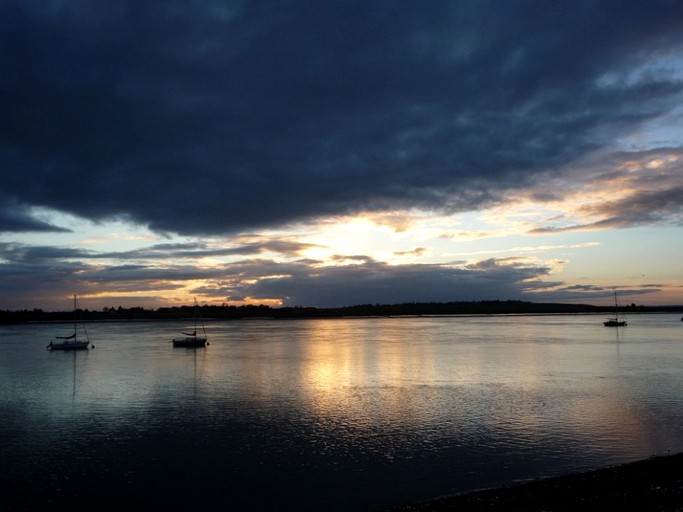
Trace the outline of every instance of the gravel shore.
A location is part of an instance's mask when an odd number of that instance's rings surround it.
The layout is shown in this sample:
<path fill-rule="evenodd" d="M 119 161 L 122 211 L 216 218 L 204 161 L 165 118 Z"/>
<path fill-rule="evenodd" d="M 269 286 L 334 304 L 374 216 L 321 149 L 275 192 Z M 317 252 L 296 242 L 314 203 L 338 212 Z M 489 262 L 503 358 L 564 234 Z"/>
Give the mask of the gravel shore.
<path fill-rule="evenodd" d="M 538 480 L 499 488 L 440 498 L 432 501 L 389 508 L 386 512 L 444 512 L 505 511 L 544 512 L 588 510 L 613 511 L 633 510 L 646 511 L 683 512 L 683 453 L 679 453 L 583 473 Z"/>

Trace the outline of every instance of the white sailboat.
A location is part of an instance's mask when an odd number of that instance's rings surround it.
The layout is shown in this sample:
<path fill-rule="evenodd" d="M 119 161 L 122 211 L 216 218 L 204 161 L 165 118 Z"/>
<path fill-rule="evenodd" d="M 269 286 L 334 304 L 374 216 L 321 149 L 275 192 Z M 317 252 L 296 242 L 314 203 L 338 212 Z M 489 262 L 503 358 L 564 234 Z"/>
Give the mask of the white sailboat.
<path fill-rule="evenodd" d="M 174 347 L 197 348 L 204 347 L 208 345 L 207 337 L 203 322 L 201 322 L 201 327 L 204 335 L 197 335 L 197 329 L 198 317 L 197 313 L 198 305 L 195 297 L 194 304 L 194 331 L 191 333 L 182 332 L 183 337 L 174 338 L 172 341 Z"/>
<path fill-rule="evenodd" d="M 615 327 L 626 326 L 627 322 L 623 318 L 619 316 L 617 300 L 617 295 L 615 291 L 614 295 L 615 301 L 615 316 L 604 321 L 604 326 Z"/>
<path fill-rule="evenodd" d="M 91 344 L 85 326 L 82 327 L 83 335 L 86 340 L 78 340 L 78 308 L 76 295 L 74 295 L 74 326 L 72 334 L 68 336 L 55 336 L 55 340 L 50 342 L 47 346 L 48 349 L 53 350 L 86 350 L 90 348 Z"/>

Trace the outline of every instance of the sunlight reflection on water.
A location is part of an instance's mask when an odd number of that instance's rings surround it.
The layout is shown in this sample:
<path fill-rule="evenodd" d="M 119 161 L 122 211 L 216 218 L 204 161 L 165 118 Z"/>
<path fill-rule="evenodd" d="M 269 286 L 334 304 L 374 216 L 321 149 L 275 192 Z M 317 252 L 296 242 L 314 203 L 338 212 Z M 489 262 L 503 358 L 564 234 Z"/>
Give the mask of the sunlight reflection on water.
<path fill-rule="evenodd" d="M 444 318 L 393 318 L 207 323 L 210 346 L 201 350 L 175 349 L 168 342 L 181 327 L 176 323 L 105 323 L 88 327 L 96 348 L 86 353 L 52 353 L 44 349 L 54 325 L 0 326 L 0 366 L 4 385 L 0 391 L 1 435 L 8 445 L 0 465 L 2 479 L 47 479 L 62 488 L 84 473 L 95 482 L 116 478 L 134 491 L 141 481 L 150 486 L 176 479 L 214 483 L 225 502 L 300 510 L 303 495 L 310 507 L 345 508 L 427 498 L 451 492 L 632 460 L 683 448 L 681 324 L 672 315 L 643 315 L 618 333 L 602 327 L 600 318 L 591 316 Z"/>

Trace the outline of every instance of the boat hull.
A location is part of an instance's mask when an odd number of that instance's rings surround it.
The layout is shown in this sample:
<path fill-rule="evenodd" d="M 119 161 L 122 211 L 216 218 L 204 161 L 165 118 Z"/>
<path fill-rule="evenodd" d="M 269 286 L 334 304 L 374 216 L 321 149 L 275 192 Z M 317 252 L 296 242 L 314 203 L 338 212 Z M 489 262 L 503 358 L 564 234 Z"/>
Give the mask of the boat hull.
<path fill-rule="evenodd" d="M 90 348 L 90 341 L 80 342 L 75 342 L 52 342 L 47 346 L 51 350 L 86 350 Z"/>
<path fill-rule="evenodd" d="M 178 339 L 173 339 L 172 342 L 174 347 L 195 348 L 205 347 L 207 344 L 207 338 L 182 338 Z"/>
<path fill-rule="evenodd" d="M 624 321 L 612 320 L 608 320 L 604 322 L 604 326 L 611 327 L 615 327 L 626 326 L 628 322 Z"/>

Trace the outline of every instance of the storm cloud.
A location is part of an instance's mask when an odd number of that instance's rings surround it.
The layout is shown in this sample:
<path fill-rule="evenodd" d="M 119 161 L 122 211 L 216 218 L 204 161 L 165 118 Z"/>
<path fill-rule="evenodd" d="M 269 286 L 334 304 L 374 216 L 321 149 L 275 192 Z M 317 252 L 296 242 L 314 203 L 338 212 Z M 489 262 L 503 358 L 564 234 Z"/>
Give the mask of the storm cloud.
<path fill-rule="evenodd" d="M 651 64 L 677 56 L 683 49 L 683 4 L 678 1 L 495 1 L 464 2 L 352 1 L 193 1 L 189 2 L 87 1 L 44 2 L 0 1 L 0 93 L 3 99 L 0 132 L 0 232 L 62 229 L 30 217 L 31 207 L 49 208 L 93 220 L 125 218 L 156 231 L 191 235 L 232 233 L 334 215 L 412 207 L 449 212 L 479 209 L 502 200 L 508 191 L 531 184 L 541 173 L 556 172 L 673 108 L 681 100 L 682 82 L 668 68 Z M 680 204 L 680 191 L 669 198 Z"/>

